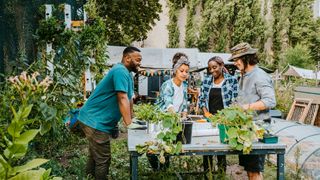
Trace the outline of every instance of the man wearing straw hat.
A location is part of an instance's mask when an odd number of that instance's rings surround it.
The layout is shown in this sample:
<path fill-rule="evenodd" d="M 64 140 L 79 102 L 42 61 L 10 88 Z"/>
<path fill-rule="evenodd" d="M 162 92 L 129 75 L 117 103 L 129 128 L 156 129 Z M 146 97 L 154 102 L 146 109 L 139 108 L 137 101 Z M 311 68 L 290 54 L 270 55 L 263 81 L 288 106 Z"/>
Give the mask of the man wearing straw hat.
<path fill-rule="evenodd" d="M 273 84 L 270 76 L 257 66 L 258 61 L 257 52 L 258 50 L 253 48 L 247 43 L 240 43 L 232 48 L 231 51 L 232 55 L 229 59 L 240 71 L 241 77 L 239 83 L 239 92 L 237 100 L 242 107 L 247 110 L 253 110 L 257 113 L 255 113 L 254 121 L 257 123 L 261 122 L 265 122 L 269 123 L 270 119 L 269 110 L 274 107 L 275 107 L 276 103 L 275 94 Z M 249 180 L 263 179 L 262 173 L 264 169 L 265 155 L 239 155 L 239 164 L 244 167 L 247 172 Z"/>

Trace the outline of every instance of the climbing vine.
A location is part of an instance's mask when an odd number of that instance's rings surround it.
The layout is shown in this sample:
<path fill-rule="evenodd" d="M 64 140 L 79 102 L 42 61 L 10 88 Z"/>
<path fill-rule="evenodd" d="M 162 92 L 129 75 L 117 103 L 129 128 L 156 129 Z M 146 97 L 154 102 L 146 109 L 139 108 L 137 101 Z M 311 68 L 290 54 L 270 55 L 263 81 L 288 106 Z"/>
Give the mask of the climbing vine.
<path fill-rule="evenodd" d="M 89 18 L 78 32 L 66 29 L 64 23 L 53 16 L 46 20 L 41 20 L 37 32 L 37 38 L 41 49 L 45 49 L 45 44 L 48 42 L 53 44 L 53 48 L 54 50 L 52 60 L 57 71 L 60 66 L 64 66 L 72 67 L 73 71 L 79 80 L 78 84 L 81 83 L 81 75 L 86 69 L 90 67 L 91 72 L 96 75 L 95 79 L 99 81 L 103 77 L 103 73 L 107 67 L 106 68 L 107 53 L 106 55 L 107 38 L 105 21 L 101 17 L 97 16 L 95 5 L 95 1 L 88 1 L 84 8 L 85 8 Z M 47 56 L 47 60 L 51 60 L 51 58 Z"/>
<path fill-rule="evenodd" d="M 196 40 L 197 42 L 196 32 L 197 28 L 197 24 L 195 20 L 196 14 L 196 8 L 198 5 L 200 1 L 198 0 L 191 0 L 187 5 L 187 11 L 188 9 L 187 16 L 186 30 L 185 45 L 187 47 L 197 47 Z"/>
<path fill-rule="evenodd" d="M 169 35 L 169 42 L 167 46 L 169 48 L 178 48 L 179 46 L 180 33 L 179 28 L 177 23 L 178 21 L 179 6 L 175 3 L 172 3 L 172 2 L 168 0 L 167 3 L 169 7 L 169 23 L 167 26 L 168 31 Z"/>
<path fill-rule="evenodd" d="M 202 51 L 228 52 L 229 48 L 240 42 L 250 42 L 253 46 L 263 50 L 264 36 L 264 23 L 262 20 L 260 13 L 260 6 L 258 1 L 243 1 L 237 2 L 231 1 L 226 3 L 224 2 L 213 0 L 209 0 L 205 2 L 203 11 L 202 12 L 202 21 L 200 25 L 199 32 L 199 36 L 198 45 L 200 50 Z"/>

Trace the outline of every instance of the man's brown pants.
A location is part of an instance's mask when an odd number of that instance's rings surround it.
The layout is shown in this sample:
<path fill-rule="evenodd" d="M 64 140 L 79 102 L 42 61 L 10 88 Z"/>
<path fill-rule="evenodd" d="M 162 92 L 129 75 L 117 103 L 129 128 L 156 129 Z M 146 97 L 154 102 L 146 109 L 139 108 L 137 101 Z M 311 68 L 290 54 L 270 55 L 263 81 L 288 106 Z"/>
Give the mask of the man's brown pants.
<path fill-rule="evenodd" d="M 111 153 L 110 136 L 108 133 L 102 132 L 85 125 L 82 123 L 80 123 L 83 130 L 89 142 L 89 155 L 86 167 L 86 172 L 88 175 L 92 175 L 96 180 L 106 180 L 109 173 L 109 167 L 111 163 Z"/>

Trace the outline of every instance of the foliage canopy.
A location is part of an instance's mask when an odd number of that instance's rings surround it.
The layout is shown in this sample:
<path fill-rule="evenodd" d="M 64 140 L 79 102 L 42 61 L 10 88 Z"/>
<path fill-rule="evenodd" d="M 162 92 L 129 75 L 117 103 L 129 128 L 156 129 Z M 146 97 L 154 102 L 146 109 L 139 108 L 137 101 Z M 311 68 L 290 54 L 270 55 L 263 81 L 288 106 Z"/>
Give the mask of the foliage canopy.
<path fill-rule="evenodd" d="M 123 0 L 114 0 L 110 1 L 100 0 L 96 0 L 98 10 L 97 11 L 99 16 L 104 18 L 106 21 L 106 29 L 107 31 L 109 44 L 116 45 L 128 45 L 134 41 L 139 41 L 143 40 L 147 38 L 147 32 L 152 29 L 152 26 L 155 25 L 155 20 L 159 20 L 159 13 L 162 12 L 162 7 L 158 0 L 131 1 Z"/>

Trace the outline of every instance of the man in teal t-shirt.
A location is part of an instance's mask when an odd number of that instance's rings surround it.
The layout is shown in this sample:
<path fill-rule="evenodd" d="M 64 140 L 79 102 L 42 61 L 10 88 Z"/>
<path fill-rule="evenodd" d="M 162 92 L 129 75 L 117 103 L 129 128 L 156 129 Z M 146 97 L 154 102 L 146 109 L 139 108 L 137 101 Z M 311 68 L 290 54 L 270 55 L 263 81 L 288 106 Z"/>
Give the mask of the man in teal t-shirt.
<path fill-rule="evenodd" d="M 86 169 L 87 174 L 92 176 L 97 180 L 102 179 L 106 179 L 108 174 L 111 161 L 110 137 L 112 132 L 116 127 L 121 117 L 123 117 L 124 124 L 129 128 L 134 128 L 138 126 L 132 122 L 132 111 L 133 103 L 132 99 L 133 93 L 133 80 L 130 72 L 135 72 L 137 73 L 141 63 L 142 58 L 139 49 L 134 47 L 128 47 L 124 49 L 121 63 L 115 65 L 101 81 L 79 112 L 79 118 L 80 124 L 89 142 L 89 156 Z"/>

